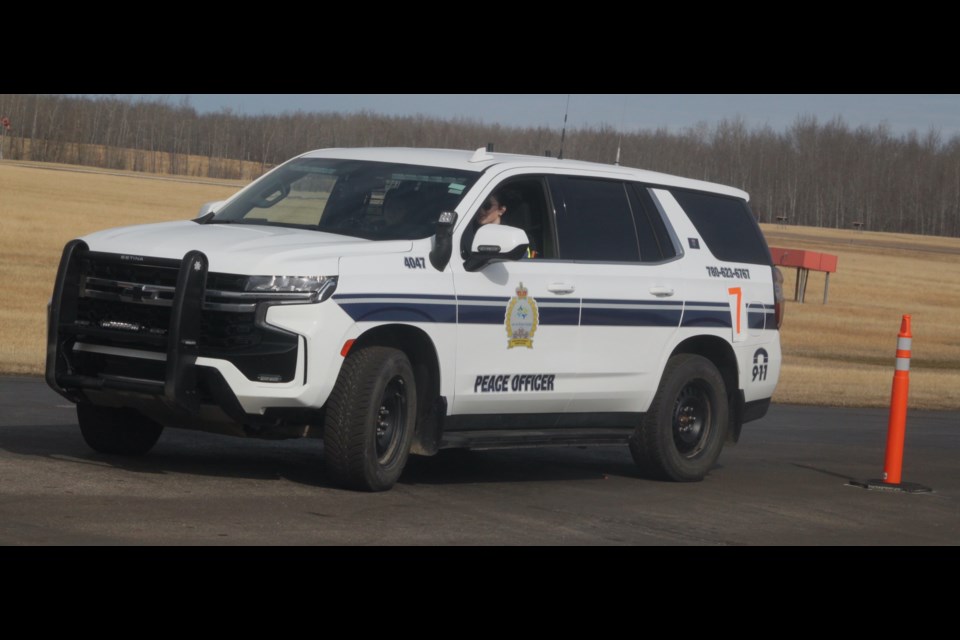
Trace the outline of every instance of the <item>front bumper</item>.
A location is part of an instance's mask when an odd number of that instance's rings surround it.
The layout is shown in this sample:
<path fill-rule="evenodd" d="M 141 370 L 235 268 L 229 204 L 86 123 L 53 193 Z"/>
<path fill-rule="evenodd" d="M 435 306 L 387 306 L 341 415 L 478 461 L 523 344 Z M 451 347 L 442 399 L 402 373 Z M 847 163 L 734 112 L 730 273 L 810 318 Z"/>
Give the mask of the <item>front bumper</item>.
<path fill-rule="evenodd" d="M 139 399 L 159 402 L 183 417 L 199 415 L 202 405 L 217 405 L 235 421 L 253 424 L 274 408 L 309 409 L 322 407 L 332 388 L 340 363 L 339 347 L 353 322 L 336 304 L 261 305 L 256 312 L 257 328 L 270 339 L 255 348 L 244 345 L 228 354 L 222 343 L 210 348 L 210 311 L 204 304 L 209 266 L 208 258 L 200 251 L 189 251 L 179 263 L 167 261 L 167 271 L 175 274 L 176 288 L 166 287 L 173 299 L 162 306 L 169 308 L 169 320 L 154 313 L 149 321 L 165 325 L 135 332 L 116 320 L 91 324 L 88 318 L 78 318 L 78 309 L 89 294 L 85 289 L 90 252 L 86 242 L 76 239 L 65 246 L 49 310 L 45 378 L 50 387 L 72 401 L 115 402 L 120 397 L 128 405 Z M 258 366 L 269 375 L 257 376 L 252 368 Z M 133 305 L 125 308 L 142 310 L 146 307 Z"/>

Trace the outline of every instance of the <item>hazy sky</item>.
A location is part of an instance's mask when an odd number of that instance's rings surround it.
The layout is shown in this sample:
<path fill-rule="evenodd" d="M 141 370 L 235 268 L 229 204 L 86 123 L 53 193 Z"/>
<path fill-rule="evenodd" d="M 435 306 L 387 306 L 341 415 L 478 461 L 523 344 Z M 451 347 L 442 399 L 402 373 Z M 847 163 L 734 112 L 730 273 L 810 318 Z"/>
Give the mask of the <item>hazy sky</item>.
<path fill-rule="evenodd" d="M 839 115 L 850 127 L 887 125 L 892 133 L 899 135 L 915 130 L 924 135 L 933 127 L 946 139 L 960 133 L 960 94 L 572 94 L 569 100 L 568 127 L 606 124 L 627 131 L 665 126 L 674 133 L 703 122 L 710 124 L 739 116 L 752 128 L 768 125 L 778 132 L 788 127 L 801 115 L 812 115 L 825 122 Z M 443 118 L 460 117 L 505 125 L 562 127 L 567 94 L 149 94 L 126 94 L 132 97 L 163 98 L 176 105 L 185 99 L 200 112 L 218 111 L 226 107 L 239 114 L 254 115 L 301 111 L 355 112 L 362 109 L 389 115 L 421 114 Z"/>

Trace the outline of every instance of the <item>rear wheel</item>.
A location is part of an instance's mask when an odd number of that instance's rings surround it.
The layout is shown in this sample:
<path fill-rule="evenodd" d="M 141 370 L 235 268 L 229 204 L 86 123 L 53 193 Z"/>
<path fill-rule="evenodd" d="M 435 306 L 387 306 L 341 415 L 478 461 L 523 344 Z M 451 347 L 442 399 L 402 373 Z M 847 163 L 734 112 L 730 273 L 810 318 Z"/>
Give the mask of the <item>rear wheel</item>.
<path fill-rule="evenodd" d="M 324 453 L 327 472 L 337 484 L 346 488 L 374 491 L 390 489 L 400 477 L 407 460 L 414 431 L 417 410 L 415 378 L 409 360 L 401 350 L 384 347 L 369 347 L 350 354 L 344 362 L 337 381 L 328 401 L 324 431 Z"/>
<path fill-rule="evenodd" d="M 80 402 L 77 406 L 77 415 L 81 433 L 86 443 L 95 451 L 107 454 L 134 456 L 144 455 L 155 445 L 163 430 L 163 426 L 149 419 L 133 409 L 98 406 Z"/>
<path fill-rule="evenodd" d="M 721 375 L 711 361 L 701 356 L 690 354 L 679 354 L 669 360 L 656 395 L 642 421 L 630 440 L 630 449 L 635 461 L 644 473 L 653 477 L 684 482 L 703 480 L 719 456 L 728 430 L 729 411 L 725 384 Z"/>

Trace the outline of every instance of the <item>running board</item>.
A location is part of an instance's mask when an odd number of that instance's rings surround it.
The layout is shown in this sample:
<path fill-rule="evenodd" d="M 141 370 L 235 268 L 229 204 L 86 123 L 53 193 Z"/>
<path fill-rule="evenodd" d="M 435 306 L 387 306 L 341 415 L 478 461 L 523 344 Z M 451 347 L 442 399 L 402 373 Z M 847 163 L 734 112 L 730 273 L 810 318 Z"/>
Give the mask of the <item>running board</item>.
<path fill-rule="evenodd" d="M 606 445 L 626 444 L 634 432 L 634 428 L 623 428 L 601 429 L 588 429 L 507 430 L 486 430 L 445 432 L 438 449 L 465 448 L 478 450 L 489 449 L 526 447 Z"/>

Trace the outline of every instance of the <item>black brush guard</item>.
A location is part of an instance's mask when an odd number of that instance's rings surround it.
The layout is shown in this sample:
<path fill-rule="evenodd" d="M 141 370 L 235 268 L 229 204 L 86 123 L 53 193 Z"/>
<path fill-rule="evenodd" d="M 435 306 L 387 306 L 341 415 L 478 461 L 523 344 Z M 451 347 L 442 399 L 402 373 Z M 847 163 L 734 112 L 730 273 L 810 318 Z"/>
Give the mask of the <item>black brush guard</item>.
<path fill-rule="evenodd" d="M 83 277 L 82 262 L 90 248 L 81 240 L 73 240 L 65 246 L 56 279 L 49 312 L 45 378 L 50 387 L 73 402 L 82 401 L 82 390 L 114 390 L 140 393 L 163 397 L 169 406 L 196 415 L 200 408 L 200 394 L 197 387 L 198 377 L 196 362 L 198 356 L 201 327 L 201 312 L 205 293 L 209 262 L 201 251 L 190 251 L 184 257 L 179 269 L 167 336 L 153 336 L 161 348 L 166 341 L 166 365 L 164 381 L 114 376 L 90 376 L 77 373 L 71 365 L 71 351 L 78 335 L 94 334 L 110 330 L 77 325 L 77 312 Z M 109 331 L 115 338 L 119 332 Z"/>

